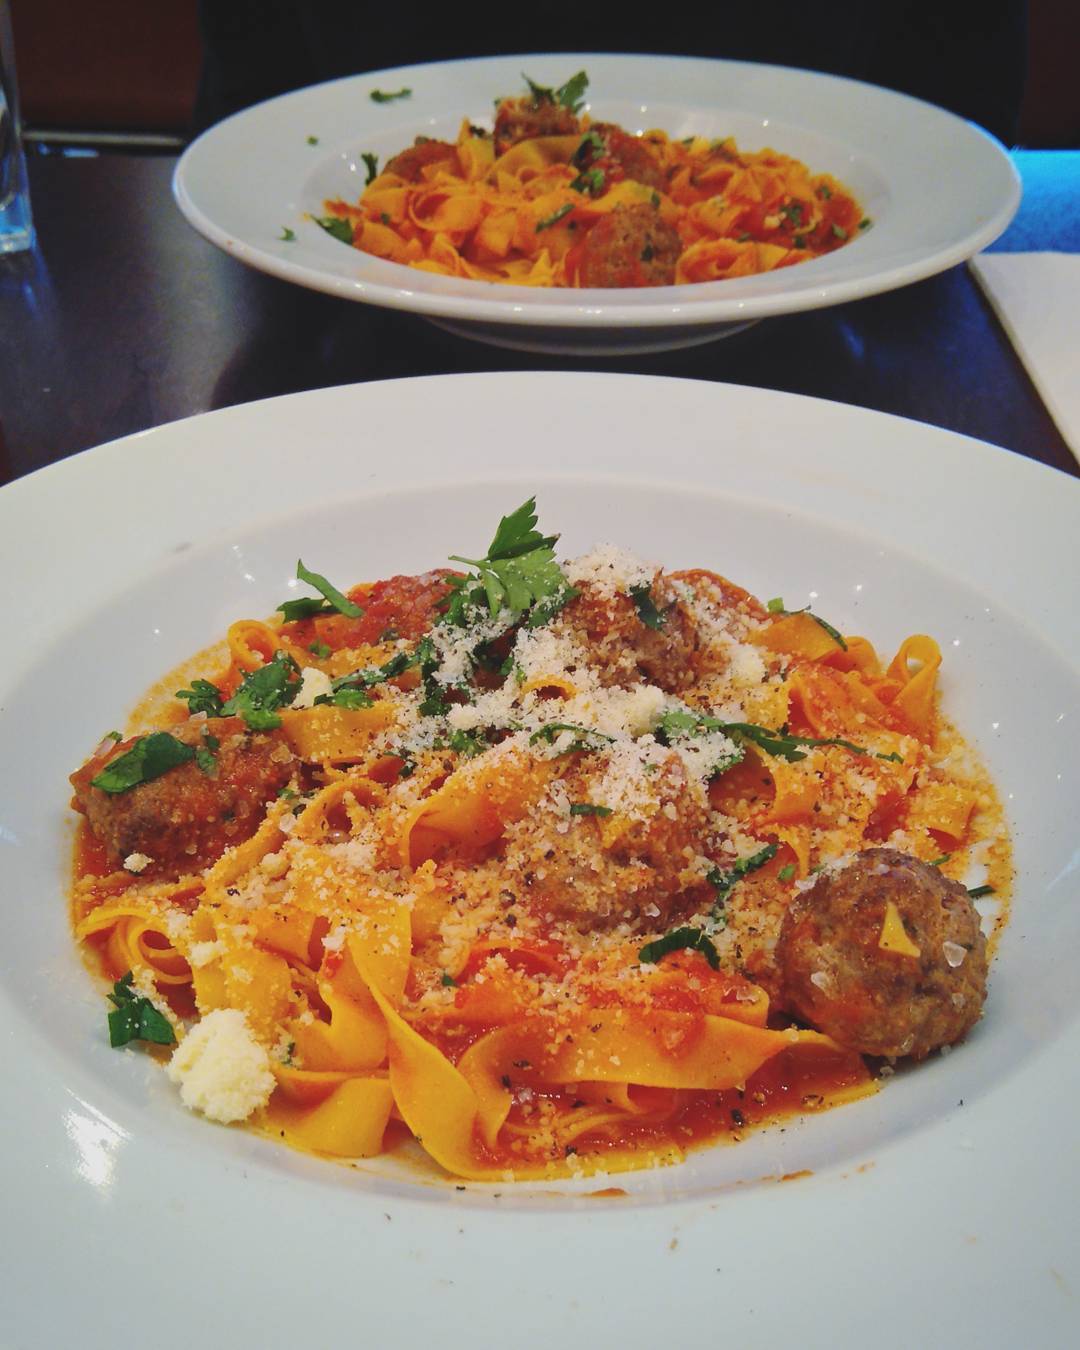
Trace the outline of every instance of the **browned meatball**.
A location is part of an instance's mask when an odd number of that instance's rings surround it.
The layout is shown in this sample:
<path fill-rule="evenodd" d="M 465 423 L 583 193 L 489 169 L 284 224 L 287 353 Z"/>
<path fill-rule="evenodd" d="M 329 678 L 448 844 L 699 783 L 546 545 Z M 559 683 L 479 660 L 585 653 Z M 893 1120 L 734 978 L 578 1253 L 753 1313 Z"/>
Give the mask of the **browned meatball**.
<path fill-rule="evenodd" d="M 444 162 L 457 165 L 457 150 L 455 145 L 446 142 L 418 137 L 413 146 L 406 149 L 390 159 L 384 167 L 383 172 L 394 174 L 410 182 L 419 182 L 423 176 L 422 171 L 425 167 Z"/>
<path fill-rule="evenodd" d="M 602 683 L 609 686 L 652 683 L 668 692 L 677 692 L 694 683 L 698 677 L 701 636 L 693 615 L 674 582 L 658 571 L 649 586 L 647 595 L 609 594 L 607 589 L 585 581 L 578 586 L 579 594 L 564 610 L 560 621 L 579 637 Z M 650 626 L 643 614 L 652 618 L 654 626 Z"/>
<path fill-rule="evenodd" d="M 656 151 L 648 141 L 628 133 L 616 124 L 594 123 L 588 130 L 594 136 L 587 136 L 575 161 L 583 167 L 596 167 L 602 170 L 608 183 L 618 181 L 624 178 L 639 182 L 658 191 L 666 191 L 667 179 Z M 602 143 L 601 148 L 592 137 L 598 137 Z"/>
<path fill-rule="evenodd" d="M 583 243 L 577 271 L 579 283 L 584 287 L 625 288 L 669 285 L 674 284 L 676 265 L 682 246 L 677 230 L 662 218 L 657 208 L 647 202 L 630 205 L 621 205 L 602 217 L 589 231 Z"/>
<path fill-rule="evenodd" d="M 217 719 L 189 721 L 169 729 L 175 738 L 193 747 L 206 747 L 206 734 L 217 740 L 212 776 L 192 760 L 181 764 L 154 779 L 113 795 L 90 784 L 106 765 L 131 749 L 139 737 L 122 743 L 92 759 L 71 777 L 77 808 L 85 813 L 92 833 L 107 846 L 110 860 L 119 866 L 134 853 L 150 860 L 138 871 L 141 878 L 167 879 L 202 869 L 220 857 L 227 848 L 251 837 L 266 815 L 266 805 L 290 780 L 295 759 L 281 731 L 252 732 L 238 716 Z"/>
<path fill-rule="evenodd" d="M 673 753 L 648 780 L 651 804 L 644 818 L 624 818 L 619 810 L 609 818 L 592 815 L 570 816 L 566 830 L 560 831 L 546 814 L 519 822 L 508 830 L 503 865 L 518 901 L 537 914 L 570 921 L 585 932 L 640 919 L 646 929 L 665 929 L 676 919 L 696 911 L 714 892 L 705 879 L 686 875 L 688 857 L 698 853 L 710 830 L 705 800 L 692 792 L 682 761 Z M 604 760 L 590 757 L 562 781 L 570 801 L 602 805 Z"/>
<path fill-rule="evenodd" d="M 896 850 L 883 848 L 861 851 L 844 869 L 824 873 L 791 904 L 782 925 L 777 954 L 784 996 L 795 1013 L 842 1044 L 867 1055 L 921 1059 L 936 1048 L 959 1040 L 978 1020 L 985 997 L 987 972 L 986 945 L 977 913 L 964 887 L 944 877 L 938 869 Z M 881 944 L 890 927 L 899 942 Z"/>
<path fill-rule="evenodd" d="M 543 136 L 574 135 L 580 131 L 580 121 L 573 111 L 549 98 L 527 96 L 504 99 L 499 103 L 496 113 L 494 131 L 496 155 L 501 155 L 518 142 Z"/>

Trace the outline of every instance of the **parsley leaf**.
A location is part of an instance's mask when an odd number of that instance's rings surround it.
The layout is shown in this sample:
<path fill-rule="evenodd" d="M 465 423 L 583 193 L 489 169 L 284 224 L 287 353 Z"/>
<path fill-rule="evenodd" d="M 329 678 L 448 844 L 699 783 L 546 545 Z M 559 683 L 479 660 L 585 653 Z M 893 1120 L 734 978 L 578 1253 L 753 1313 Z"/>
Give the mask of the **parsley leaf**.
<path fill-rule="evenodd" d="M 657 964 L 664 956 L 678 950 L 697 950 L 704 956 L 712 969 L 718 970 L 720 964 L 718 955 L 714 945 L 701 929 L 686 926 L 670 931 L 662 937 L 644 945 L 639 952 L 639 963 Z"/>
<path fill-rule="evenodd" d="M 354 230 L 351 222 L 343 217 L 329 216 L 327 217 L 312 217 L 316 224 L 338 241 L 352 246 L 354 239 Z"/>
<path fill-rule="evenodd" d="M 296 235 L 294 230 L 288 227 L 283 227 L 283 232 L 279 237 L 279 241 L 286 242 L 294 242 L 296 239 Z"/>
<path fill-rule="evenodd" d="M 486 556 L 478 560 L 451 554 L 450 560 L 464 563 L 476 569 L 476 578 L 448 578 L 454 593 L 445 617 L 447 622 L 461 624 L 467 621 L 466 606 L 478 600 L 476 582 L 481 587 L 490 613 L 495 616 L 505 607 L 515 619 L 536 605 L 528 625 L 534 627 L 546 622 L 578 593 L 567 581 L 554 556 L 553 547 L 559 536 L 542 536 L 536 529 L 535 496 L 509 515 L 502 518 Z"/>
<path fill-rule="evenodd" d="M 570 189 L 578 192 L 585 193 L 593 197 L 599 197 L 605 189 L 605 176 L 603 170 L 594 167 L 584 171 L 575 178 L 569 185 Z"/>
<path fill-rule="evenodd" d="M 216 685 L 204 679 L 193 679 L 189 689 L 176 691 L 175 697 L 188 702 L 190 714 L 203 713 L 210 717 L 222 717 L 223 698 L 220 691 Z"/>
<path fill-rule="evenodd" d="M 361 157 L 366 167 L 367 173 L 365 181 L 365 187 L 375 180 L 378 175 L 378 156 L 372 152 L 362 152 Z"/>
<path fill-rule="evenodd" d="M 383 104 L 398 100 L 407 99 L 411 97 L 412 91 L 410 88 L 404 87 L 398 91 L 386 92 L 377 89 L 370 91 L 369 97 L 374 103 Z"/>
<path fill-rule="evenodd" d="M 545 104 L 557 104 L 567 108 L 574 113 L 578 113 L 583 105 L 583 96 L 588 86 L 589 80 L 585 71 L 580 71 L 557 89 L 538 85 L 526 75 L 522 76 L 530 90 L 534 106 Z"/>
<path fill-rule="evenodd" d="M 115 982 L 112 993 L 107 996 L 114 1005 L 114 1011 L 109 1012 L 108 1019 L 111 1046 L 115 1048 L 124 1046 L 134 1040 L 142 1040 L 164 1045 L 175 1044 L 176 1038 L 172 1026 L 166 1017 L 145 997 L 133 992 L 133 971 L 128 971 L 121 979 Z"/>
<path fill-rule="evenodd" d="M 574 803 L 570 805 L 569 812 L 570 816 L 593 816 L 606 817 L 613 814 L 613 809 L 605 806 L 591 803 Z"/>
<path fill-rule="evenodd" d="M 269 730 L 282 725 L 276 710 L 293 702 L 302 679 L 295 661 L 282 651 L 277 651 L 270 662 L 247 674 L 238 689 L 222 708 L 222 716 L 239 715 L 252 730 Z"/>
<path fill-rule="evenodd" d="M 650 585 L 646 583 L 642 583 L 629 588 L 629 594 L 633 598 L 638 617 L 644 625 L 656 631 L 662 629 L 666 620 L 664 614 L 658 609 L 652 596 Z"/>
<path fill-rule="evenodd" d="M 795 877 L 796 868 L 794 864 L 789 863 L 780 869 L 777 874 L 778 881 L 786 882 L 791 880 Z"/>
<path fill-rule="evenodd" d="M 160 731 L 151 733 L 139 739 L 128 751 L 109 762 L 96 777 L 91 780 L 91 785 L 111 795 L 123 793 L 140 784 L 154 780 L 179 765 L 197 758 L 195 749 L 167 732 Z"/>
<path fill-rule="evenodd" d="M 995 888 L 991 885 L 983 885 L 968 889 L 968 896 L 973 899 L 977 899 L 995 893 Z"/>

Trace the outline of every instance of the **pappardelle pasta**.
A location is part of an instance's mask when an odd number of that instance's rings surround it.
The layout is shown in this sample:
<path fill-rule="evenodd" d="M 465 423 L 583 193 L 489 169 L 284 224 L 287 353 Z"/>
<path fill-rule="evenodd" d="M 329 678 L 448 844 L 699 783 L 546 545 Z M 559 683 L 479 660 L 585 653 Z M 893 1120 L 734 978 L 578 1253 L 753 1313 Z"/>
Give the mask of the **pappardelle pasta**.
<path fill-rule="evenodd" d="M 438 274 L 527 286 L 624 288 L 704 282 L 741 277 L 802 263 L 846 245 L 871 224 L 850 191 L 830 174 L 815 174 L 798 160 L 770 149 L 746 152 L 732 140 L 697 135 L 678 140 L 657 129 L 636 137 L 614 124 L 579 116 L 587 80 L 583 71 L 556 91 L 531 84 L 529 95 L 499 102 L 492 132 L 464 120 L 455 143 L 422 137 L 377 169 L 376 157 L 368 155 L 370 179 L 358 203 L 329 199 L 319 223 L 341 241 L 381 258 Z"/>
<path fill-rule="evenodd" d="M 283 601 L 275 620 L 234 622 L 225 643 L 184 669 L 185 688 L 148 706 L 133 736 L 110 735 L 72 779 L 83 821 L 76 852 L 73 917 L 76 935 L 112 982 L 111 1042 L 156 1045 L 185 1104 L 222 1123 L 241 1122 L 321 1156 L 358 1160 L 416 1143 L 445 1173 L 470 1180 L 536 1179 L 619 1171 L 678 1160 L 693 1143 L 738 1137 L 756 1124 L 853 1100 L 877 1090 L 881 1067 L 955 1043 L 979 1020 L 985 994 L 987 944 L 975 899 L 1008 893 L 1010 846 L 994 788 L 938 707 L 939 647 L 926 635 L 909 636 L 886 665 L 865 638 L 843 635 L 811 610 L 761 602 L 722 575 L 703 569 L 669 572 L 609 544 L 560 565 L 529 501 L 502 520 L 485 557 L 341 591 L 299 563 L 297 578 L 317 593 Z"/>

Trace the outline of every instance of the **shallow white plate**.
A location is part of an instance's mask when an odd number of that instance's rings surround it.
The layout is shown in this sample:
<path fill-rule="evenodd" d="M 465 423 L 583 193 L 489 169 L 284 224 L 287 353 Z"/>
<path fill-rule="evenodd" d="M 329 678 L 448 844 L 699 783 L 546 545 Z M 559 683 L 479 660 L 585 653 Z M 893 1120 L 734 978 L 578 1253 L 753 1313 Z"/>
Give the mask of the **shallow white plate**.
<path fill-rule="evenodd" d="M 574 54 L 499 57 L 397 68 L 301 90 L 249 109 L 206 131 L 183 155 L 175 172 L 174 194 L 187 219 L 208 239 L 253 267 L 316 290 L 423 315 L 467 336 L 529 350 L 605 353 L 658 350 L 710 340 L 762 317 L 829 305 L 886 291 L 937 273 L 970 257 L 1004 231 L 1020 200 L 1019 177 L 998 142 L 968 122 L 912 98 L 849 80 L 780 67 L 690 58 Z M 324 215 L 325 198 L 359 199 L 367 173 L 361 153 L 376 152 L 381 164 L 419 136 L 455 140 L 462 118 L 490 127 L 494 99 L 523 90 L 522 70 L 539 83 L 558 85 L 582 67 L 590 76 L 588 107 L 594 118 L 618 122 L 634 133 L 658 127 L 674 135 L 734 136 L 744 150 L 772 147 L 800 158 L 815 172 L 831 172 L 853 189 L 874 225 L 852 243 L 822 259 L 758 276 L 697 285 L 627 290 L 543 290 L 437 276 L 365 255 L 331 238 L 308 217 Z M 384 104 L 371 102 L 370 92 L 412 88 L 411 98 Z M 283 241 L 286 226 L 297 238 Z"/>
<path fill-rule="evenodd" d="M 0 490 L 0 566 L 9 580 L 0 671 L 0 861 L 4 914 L 0 961 L 0 1178 L 5 1347 L 115 1347 L 136 1328 L 155 1350 L 340 1344 L 480 1346 L 715 1344 L 905 1347 L 967 1341 L 1000 1346 L 1069 1344 L 1080 1283 L 1075 1122 L 1080 1096 L 1077 706 L 1080 590 L 1075 560 L 1080 484 L 1017 456 L 942 431 L 849 407 L 748 388 L 605 375 L 527 374 L 448 377 L 331 389 L 224 410 L 97 448 Z M 298 555 L 341 581 L 427 568 L 485 544 L 497 516 L 537 491 L 544 529 L 560 529 L 569 552 L 606 537 L 673 565 L 707 564 L 765 595 L 780 594 L 889 649 L 910 631 L 930 631 L 943 643 L 945 703 L 987 756 L 1008 803 L 1019 866 L 1013 917 L 993 966 L 987 1015 L 966 1044 L 890 1082 L 876 1098 L 694 1155 L 685 1166 L 612 1179 L 628 1196 L 589 1197 L 601 1182 L 498 1188 L 422 1179 L 396 1160 L 346 1170 L 188 1115 L 164 1076 L 139 1054 L 107 1048 L 104 998 L 74 952 L 63 894 L 71 826 L 65 777 L 151 682 L 240 616 L 267 614 L 286 591 Z"/>

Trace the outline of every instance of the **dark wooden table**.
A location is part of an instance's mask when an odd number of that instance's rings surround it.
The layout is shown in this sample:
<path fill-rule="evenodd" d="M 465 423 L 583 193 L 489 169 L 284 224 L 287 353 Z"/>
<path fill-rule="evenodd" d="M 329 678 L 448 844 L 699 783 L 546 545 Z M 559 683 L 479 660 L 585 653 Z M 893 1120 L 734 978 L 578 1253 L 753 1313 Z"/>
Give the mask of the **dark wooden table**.
<path fill-rule="evenodd" d="M 101 442 L 213 408 L 326 385 L 433 373 L 573 367 L 668 375 L 758 385 L 857 404 L 952 428 L 1078 475 L 1080 467 L 1062 438 L 966 266 L 877 298 L 764 322 L 732 338 L 680 352 L 631 358 L 555 358 L 507 352 L 448 335 L 423 320 L 313 293 L 250 270 L 204 241 L 182 218 L 170 195 L 174 158 L 124 154 L 75 157 L 55 153 L 31 157 L 31 192 L 40 243 L 32 254 L 0 259 L 0 483 Z M 1080 250 L 1080 152 L 1020 152 L 1016 159 L 1026 185 L 1022 211 L 998 247 Z"/>

